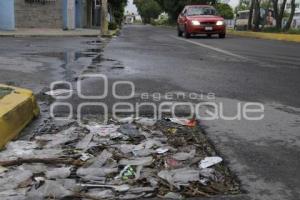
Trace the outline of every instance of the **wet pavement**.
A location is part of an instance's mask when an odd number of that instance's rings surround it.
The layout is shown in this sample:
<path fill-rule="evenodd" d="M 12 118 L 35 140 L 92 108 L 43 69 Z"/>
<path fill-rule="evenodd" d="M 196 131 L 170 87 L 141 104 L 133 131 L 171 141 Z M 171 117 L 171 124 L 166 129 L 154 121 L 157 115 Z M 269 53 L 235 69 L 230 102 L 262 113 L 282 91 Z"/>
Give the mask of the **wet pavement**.
<path fill-rule="evenodd" d="M 39 96 L 43 105 L 43 113 L 49 113 L 49 105 L 55 100 L 42 93 L 48 91 L 52 81 L 64 80 L 71 81 L 75 93 L 68 100 L 57 100 L 57 102 L 70 103 L 74 109 L 74 120 L 78 117 L 78 107 L 83 103 L 99 102 L 107 104 L 110 115 L 112 107 L 121 99 L 116 99 L 112 94 L 112 86 L 115 81 L 132 81 L 136 87 L 133 97 L 121 101 L 129 103 L 138 103 L 149 102 L 159 106 L 161 102 L 170 101 L 190 102 L 194 104 L 205 101 L 208 93 L 214 93 L 216 97 L 213 102 L 224 104 L 225 114 L 234 115 L 237 110 L 237 105 L 249 102 L 261 102 L 264 106 L 264 119 L 259 121 L 239 120 L 204 120 L 200 119 L 200 126 L 216 148 L 218 152 L 241 182 L 243 194 L 224 198 L 235 199 L 298 199 L 300 180 L 297 171 L 300 167 L 299 152 L 300 141 L 299 134 L 300 127 L 299 106 L 300 67 L 298 54 L 300 46 L 296 43 L 263 40 L 235 37 L 230 36 L 224 40 L 213 38 L 209 39 L 202 37 L 193 38 L 189 41 L 177 38 L 175 30 L 168 28 L 157 28 L 149 26 L 127 26 L 122 31 L 120 36 L 112 39 L 109 44 L 96 38 L 58 38 L 54 39 L 36 38 L 15 38 L 5 39 L 1 38 L 0 53 L 0 81 L 14 84 L 33 89 Z M 109 91 L 107 97 L 99 101 L 79 98 L 75 82 L 82 79 L 82 87 L 86 95 L 101 94 L 104 90 L 102 82 L 93 77 L 87 78 L 78 78 L 79 74 L 98 74 L 104 74 L 108 77 Z M 25 131 L 24 136 L 39 133 L 55 132 L 60 131 L 46 115 L 35 127 L 30 127 Z M 101 117 L 104 111 L 93 105 L 81 113 L 88 115 Z M 132 89 L 123 85 L 116 91 L 120 95 L 129 95 Z M 69 108 L 61 107 L 54 112 L 59 116 L 66 116 Z M 146 115 L 153 115 L 153 109 L 144 107 L 139 112 Z M 204 98 L 199 99 L 189 98 L 191 93 L 203 94 Z M 204 106 L 202 116 L 207 115 L 208 106 Z M 180 108 L 178 112 L 183 115 L 186 109 Z"/>
<path fill-rule="evenodd" d="M 36 93 L 38 93 L 43 89 L 49 87 L 53 81 L 62 81 L 60 80 L 74 81 L 75 79 L 86 66 L 91 62 L 91 58 L 97 56 L 102 48 L 106 41 L 98 38 L 70 37 L 55 37 L 51 38 L 41 37 L 25 37 L 23 38 L 0 38 L 0 71 L 1 69 L 0 78 L 1 82 L 31 89 Z"/>
<path fill-rule="evenodd" d="M 259 121 L 251 121 L 243 119 L 230 121 L 226 120 L 200 120 L 204 130 L 241 181 L 245 193 L 240 199 L 298 199 L 300 179 L 297 175 L 297 170 L 300 166 L 299 153 L 299 132 L 300 128 L 299 105 L 299 78 L 300 68 L 298 54 L 300 46 L 296 43 L 243 38 L 230 36 L 224 40 L 213 38 L 209 39 L 202 37 L 193 38 L 188 43 L 183 39 L 177 39 L 175 30 L 166 28 L 156 28 L 149 26 L 129 26 L 124 28 L 120 36 L 112 40 L 104 50 L 103 56 L 105 60 L 96 71 L 107 75 L 110 83 L 120 80 L 132 81 L 135 86 L 135 96 L 126 102 L 139 103 L 147 101 L 157 104 L 168 100 L 166 93 L 184 93 L 186 98 L 192 91 L 198 94 L 205 94 L 214 93 L 217 98 L 215 102 L 224 104 L 224 112 L 230 116 L 235 114 L 238 110 L 237 105 L 249 102 L 261 102 L 264 107 L 264 119 Z M 88 78 L 85 83 L 92 93 L 99 90 L 99 81 Z M 111 95 L 102 100 L 111 108 L 116 101 Z M 176 96 L 171 101 L 185 101 L 197 103 L 197 101 Z M 130 89 L 124 87 L 118 91 L 122 94 L 130 94 Z M 112 70 L 115 65 L 122 66 L 122 69 Z M 145 114 L 150 113 L 151 109 L 144 108 Z M 75 106 L 83 101 L 78 100 Z M 162 94 L 161 98 L 155 93 Z M 145 93 L 149 95 L 143 99 Z"/>

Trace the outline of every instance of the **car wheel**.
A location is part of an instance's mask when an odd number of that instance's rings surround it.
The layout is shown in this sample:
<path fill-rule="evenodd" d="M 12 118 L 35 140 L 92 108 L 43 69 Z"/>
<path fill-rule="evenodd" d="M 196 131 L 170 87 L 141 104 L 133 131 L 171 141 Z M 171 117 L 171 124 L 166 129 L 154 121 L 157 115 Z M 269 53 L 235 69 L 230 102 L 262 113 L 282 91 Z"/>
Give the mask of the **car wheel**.
<path fill-rule="evenodd" d="M 178 36 L 181 37 L 183 36 L 183 32 L 181 31 L 179 27 L 178 28 Z"/>
<path fill-rule="evenodd" d="M 187 27 L 185 27 L 185 31 L 184 34 L 186 39 L 187 37 L 187 39 L 191 37 L 191 34 L 187 31 Z"/>
<path fill-rule="evenodd" d="M 225 38 L 226 36 L 226 34 L 219 34 L 219 38 Z"/>

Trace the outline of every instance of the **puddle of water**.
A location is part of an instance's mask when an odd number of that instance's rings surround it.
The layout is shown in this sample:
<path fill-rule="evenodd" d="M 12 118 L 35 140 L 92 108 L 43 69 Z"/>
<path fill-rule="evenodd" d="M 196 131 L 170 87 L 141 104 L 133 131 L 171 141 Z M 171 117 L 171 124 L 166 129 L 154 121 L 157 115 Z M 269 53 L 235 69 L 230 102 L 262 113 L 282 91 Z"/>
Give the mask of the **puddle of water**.
<path fill-rule="evenodd" d="M 102 43 L 103 42 L 99 40 L 96 40 L 92 41 L 87 41 L 86 44 L 91 45 L 98 45 Z"/>
<path fill-rule="evenodd" d="M 126 67 L 122 66 L 115 66 L 111 67 L 111 69 L 124 69 Z"/>
<path fill-rule="evenodd" d="M 92 63 L 95 64 L 105 61 L 110 62 L 115 62 L 116 60 L 105 58 L 104 59 L 102 54 L 101 54 L 97 56 L 93 59 L 92 58 Z"/>
<path fill-rule="evenodd" d="M 103 50 L 99 48 L 90 48 L 92 49 L 87 49 L 86 52 L 100 53 L 104 51 Z"/>
<path fill-rule="evenodd" d="M 49 57 L 58 58 L 60 60 L 64 60 L 64 52 L 41 52 L 37 53 L 25 53 L 22 55 L 36 56 L 40 56 Z"/>

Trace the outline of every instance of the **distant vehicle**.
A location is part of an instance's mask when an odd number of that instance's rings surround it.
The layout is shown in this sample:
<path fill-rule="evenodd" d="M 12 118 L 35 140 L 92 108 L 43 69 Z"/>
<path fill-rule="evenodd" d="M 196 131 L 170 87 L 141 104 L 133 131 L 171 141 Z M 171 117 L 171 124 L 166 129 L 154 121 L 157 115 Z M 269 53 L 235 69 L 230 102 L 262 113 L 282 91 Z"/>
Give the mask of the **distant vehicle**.
<path fill-rule="evenodd" d="M 276 25 L 276 21 L 274 17 L 274 12 L 271 10 L 269 10 L 261 8 L 260 11 L 259 22 L 259 26 L 260 28 L 265 27 L 273 27 Z M 234 29 L 237 30 L 247 30 L 248 28 L 248 23 L 250 12 L 249 10 L 245 10 L 241 11 L 238 11 L 236 17 Z M 254 21 L 255 11 L 253 14 L 252 22 L 252 26 L 254 26 Z"/>
<path fill-rule="evenodd" d="M 135 15 L 133 14 L 129 14 L 125 16 L 124 19 L 124 23 L 127 24 L 133 24 L 135 20 Z"/>
<path fill-rule="evenodd" d="M 247 30 L 248 28 L 248 22 L 250 11 L 248 10 L 244 10 L 242 11 L 238 11 L 237 14 L 236 18 L 235 27 L 233 27 L 237 30 Z"/>
<path fill-rule="evenodd" d="M 216 10 L 213 6 L 205 5 L 188 5 L 190 6 L 186 6 L 180 14 L 177 21 L 178 29 L 178 36 L 183 36 L 183 33 L 186 38 L 190 38 L 192 34 L 193 35 L 201 34 L 205 34 L 209 37 L 214 34 L 218 34 L 220 39 L 221 38 L 225 38 L 226 34 L 226 25 L 223 18 L 217 15 L 217 11 Z"/>

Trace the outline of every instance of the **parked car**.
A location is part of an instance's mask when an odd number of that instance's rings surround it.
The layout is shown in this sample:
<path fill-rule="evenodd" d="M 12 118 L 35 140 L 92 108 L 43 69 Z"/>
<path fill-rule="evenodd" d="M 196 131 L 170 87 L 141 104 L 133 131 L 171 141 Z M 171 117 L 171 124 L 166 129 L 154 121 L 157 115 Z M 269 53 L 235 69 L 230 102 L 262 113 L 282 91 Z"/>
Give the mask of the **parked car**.
<path fill-rule="evenodd" d="M 188 5 L 190 6 L 186 6 L 180 14 L 177 21 L 178 29 L 178 36 L 183 36 L 183 33 L 186 38 L 190 38 L 192 34 L 193 35 L 201 34 L 205 34 L 209 37 L 214 34 L 218 34 L 220 39 L 221 38 L 225 38 L 226 34 L 226 26 L 225 22 L 223 18 L 217 15 L 217 11 L 216 10 L 213 6 L 207 5 Z"/>
<path fill-rule="evenodd" d="M 249 15 L 250 11 L 248 10 L 244 10 L 242 11 L 238 11 L 237 13 L 236 20 L 234 28 L 236 30 L 247 30 L 248 28 L 248 23 Z"/>

